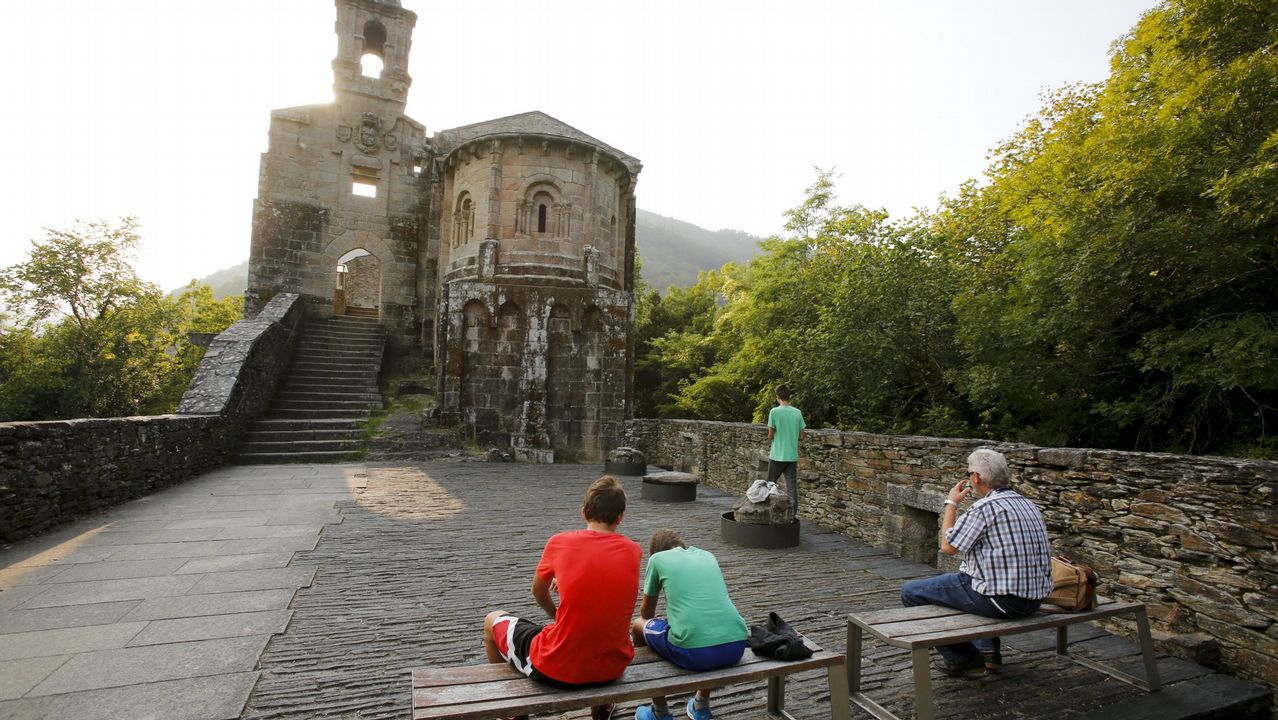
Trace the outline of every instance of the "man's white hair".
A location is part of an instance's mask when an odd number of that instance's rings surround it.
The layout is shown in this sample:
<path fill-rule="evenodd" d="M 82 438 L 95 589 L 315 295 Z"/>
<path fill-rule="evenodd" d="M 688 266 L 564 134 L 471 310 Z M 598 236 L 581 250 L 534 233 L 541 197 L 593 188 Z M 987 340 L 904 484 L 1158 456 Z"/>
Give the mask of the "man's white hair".
<path fill-rule="evenodd" d="M 1007 487 L 1010 483 L 1010 471 L 1006 458 L 1000 453 L 991 449 L 981 448 L 971 453 L 967 462 L 968 472 L 975 472 L 979 474 L 983 483 L 992 489 Z"/>

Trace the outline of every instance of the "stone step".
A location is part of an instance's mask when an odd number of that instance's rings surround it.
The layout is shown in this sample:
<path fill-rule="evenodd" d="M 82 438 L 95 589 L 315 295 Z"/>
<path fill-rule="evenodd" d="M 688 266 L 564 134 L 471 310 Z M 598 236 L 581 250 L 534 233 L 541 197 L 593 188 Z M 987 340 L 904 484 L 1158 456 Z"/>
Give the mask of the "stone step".
<path fill-rule="evenodd" d="M 357 400 L 349 400 L 326 397 L 315 397 L 317 398 L 305 399 L 277 398 L 272 407 L 271 414 L 275 415 L 278 410 L 303 410 L 308 409 L 336 411 L 335 416 L 344 416 L 347 410 L 359 411 L 360 410 L 367 411 L 381 405 L 380 398 L 376 400 L 361 399 Z"/>
<path fill-rule="evenodd" d="M 379 310 L 376 308 L 367 308 L 355 306 L 346 306 L 343 316 L 337 316 L 353 319 L 371 319 L 375 321 L 379 318 Z"/>
<path fill-rule="evenodd" d="M 361 410 L 353 409 L 343 409 L 337 410 L 330 408 L 279 408 L 270 410 L 270 414 L 273 418 L 284 419 L 303 419 L 307 418 L 314 419 L 367 419 L 371 413 L 368 407 Z"/>
<path fill-rule="evenodd" d="M 251 425 L 251 431 L 264 432 L 282 432 L 286 431 L 303 432 L 336 431 L 354 431 L 361 432 L 365 422 L 357 418 L 337 418 L 329 417 L 315 419 L 293 418 L 260 418 Z"/>
<path fill-rule="evenodd" d="M 336 392 L 340 393 L 357 392 L 380 396 L 377 384 L 365 378 L 327 378 L 316 377 L 312 378 L 288 378 L 278 388 L 277 393 L 290 392 Z"/>
<path fill-rule="evenodd" d="M 237 464 L 281 464 L 304 463 L 329 463 L 358 460 L 363 457 L 363 449 L 352 451 L 318 451 L 271 453 L 241 453 L 237 455 L 235 460 Z"/>
<path fill-rule="evenodd" d="M 298 342 L 295 353 L 309 354 L 335 352 L 354 352 L 379 355 L 383 352 L 384 344 L 379 342 L 366 342 L 357 340 L 337 338 L 329 339 L 306 339 Z"/>
<path fill-rule="evenodd" d="M 355 390 L 344 393 L 340 390 L 324 390 L 317 393 L 310 393 L 300 390 L 283 390 L 275 394 L 275 403 L 281 407 L 309 407 L 309 403 L 353 403 L 377 405 L 382 405 L 382 395 L 375 393 L 369 393 L 365 391 Z"/>
<path fill-rule="evenodd" d="M 245 447 L 250 444 L 261 443 L 304 441 L 317 441 L 338 440 L 351 441 L 357 443 L 363 441 L 363 429 L 325 429 L 303 430 L 280 430 L 276 431 L 260 430 L 255 427 L 246 433 L 244 439 Z"/>
<path fill-rule="evenodd" d="M 236 460 L 243 463 L 326 462 L 353 460 L 363 457 L 364 425 L 372 411 L 383 406 L 377 385 L 386 339 L 385 329 L 374 318 L 339 318 L 304 325 L 289 366 L 276 392 L 271 410 L 251 425 L 242 442 Z"/>
<path fill-rule="evenodd" d="M 241 454 L 277 454 L 321 451 L 326 452 L 360 452 L 362 437 L 353 439 L 321 440 L 311 440 L 301 439 L 271 442 L 263 442 L 255 441 L 245 442 L 241 447 Z"/>
<path fill-rule="evenodd" d="M 359 359 L 357 361 L 326 358 L 314 358 L 294 359 L 288 371 L 325 371 L 348 372 L 361 372 L 365 375 L 376 375 L 381 369 L 380 359 Z"/>

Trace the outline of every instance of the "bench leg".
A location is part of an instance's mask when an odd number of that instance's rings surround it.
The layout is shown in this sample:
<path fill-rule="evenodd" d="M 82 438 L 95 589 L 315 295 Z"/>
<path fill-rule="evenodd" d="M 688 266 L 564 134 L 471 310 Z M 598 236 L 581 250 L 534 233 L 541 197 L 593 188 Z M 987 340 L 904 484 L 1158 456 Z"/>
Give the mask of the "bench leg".
<path fill-rule="evenodd" d="M 779 718 L 788 717 L 784 710 L 785 675 L 768 677 L 767 696 L 767 714 L 772 718 Z"/>
<path fill-rule="evenodd" d="M 847 634 L 846 673 L 849 692 L 854 693 L 859 693 L 862 668 L 862 656 L 863 652 L 862 641 L 862 628 L 849 620 Z"/>
<path fill-rule="evenodd" d="M 1161 682 L 1145 607 L 1143 605 L 1136 610 L 1136 620 L 1139 640 L 1141 647 L 1145 669 L 1147 688 L 1150 692 L 1158 690 L 1161 686 Z"/>
<path fill-rule="evenodd" d="M 931 686 L 930 647 L 920 647 L 912 650 L 916 713 L 917 720 L 935 720 L 935 708 Z"/>
<path fill-rule="evenodd" d="M 851 720 L 850 695 L 847 680 L 848 676 L 844 667 L 832 666 L 827 669 L 827 681 L 830 694 L 831 710 L 831 720 Z"/>
<path fill-rule="evenodd" d="M 1068 650 L 1067 626 L 1063 625 L 1057 628 L 1056 653 L 1074 662 L 1144 690 L 1152 692 L 1160 688 L 1161 683 L 1145 608 L 1143 605 L 1132 609 L 1136 623 L 1145 671 L 1145 678 L 1139 678 L 1101 663 L 1085 658 L 1071 655 Z"/>

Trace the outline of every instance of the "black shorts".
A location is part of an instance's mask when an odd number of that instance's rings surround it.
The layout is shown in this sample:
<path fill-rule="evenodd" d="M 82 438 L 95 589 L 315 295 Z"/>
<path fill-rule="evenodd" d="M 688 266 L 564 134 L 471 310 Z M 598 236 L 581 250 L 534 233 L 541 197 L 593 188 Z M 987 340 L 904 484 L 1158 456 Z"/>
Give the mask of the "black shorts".
<path fill-rule="evenodd" d="M 546 685 L 563 689 L 581 688 L 607 684 L 607 682 L 582 684 L 566 683 L 547 676 L 536 669 L 529 660 L 531 641 L 545 628 L 530 621 L 510 615 L 502 615 L 493 622 L 493 639 L 499 653 L 517 671 L 533 680 Z"/>

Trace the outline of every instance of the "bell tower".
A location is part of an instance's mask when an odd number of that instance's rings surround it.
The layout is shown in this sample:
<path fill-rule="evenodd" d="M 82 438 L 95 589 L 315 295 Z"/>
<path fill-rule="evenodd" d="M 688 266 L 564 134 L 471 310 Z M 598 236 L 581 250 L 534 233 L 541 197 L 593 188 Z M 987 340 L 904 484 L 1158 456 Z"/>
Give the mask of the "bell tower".
<path fill-rule="evenodd" d="M 412 78 L 407 71 L 412 32 L 418 17 L 413 12 L 402 8 L 400 0 L 336 0 L 337 17 L 335 27 L 338 38 L 338 52 L 332 63 L 334 74 L 334 94 L 340 104 L 344 96 L 354 94 L 385 101 L 391 106 L 385 108 L 392 117 L 403 112 Z"/>

